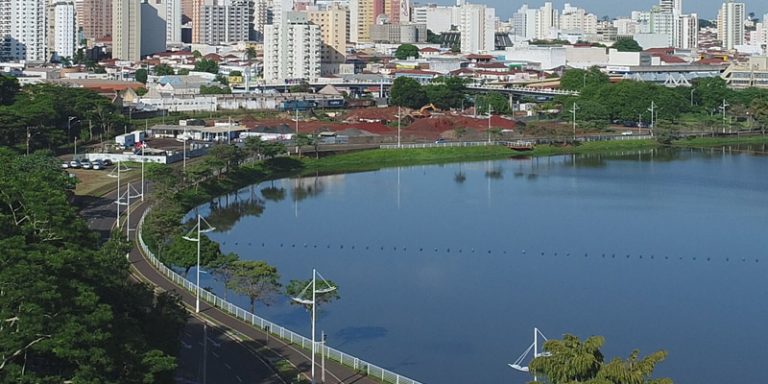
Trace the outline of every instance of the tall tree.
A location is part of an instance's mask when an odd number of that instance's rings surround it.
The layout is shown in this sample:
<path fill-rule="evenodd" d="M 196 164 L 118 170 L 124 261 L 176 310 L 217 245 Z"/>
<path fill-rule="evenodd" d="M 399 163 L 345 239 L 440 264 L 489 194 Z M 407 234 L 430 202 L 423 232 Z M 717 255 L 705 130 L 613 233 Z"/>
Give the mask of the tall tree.
<path fill-rule="evenodd" d="M 620 52 L 640 52 L 644 49 L 638 44 L 638 42 L 630 37 L 623 37 L 616 40 L 612 47 L 616 49 Z"/>
<path fill-rule="evenodd" d="M 160 260 L 167 264 L 184 269 L 184 275 L 187 276 L 191 268 L 197 265 L 197 242 L 186 240 L 180 235 L 176 235 L 172 240 L 171 244 L 164 253 L 159 254 Z M 222 255 L 219 244 L 211 240 L 203 234 L 201 234 L 200 255 L 200 259 L 201 267 L 208 267 L 217 261 Z M 197 232 L 191 234 L 192 239 L 196 238 Z"/>
<path fill-rule="evenodd" d="M 196 60 L 194 70 L 200 72 L 206 72 L 214 74 L 218 74 L 219 70 L 219 64 L 215 61 L 201 58 Z"/>
<path fill-rule="evenodd" d="M 546 383 L 553 384 L 588 383 L 593 384 L 672 384 L 671 379 L 651 379 L 656 364 L 664 360 L 666 352 L 658 351 L 643 359 L 638 359 L 639 351 L 633 351 L 628 360 L 615 359 L 606 364 L 600 348 L 604 345 L 604 338 L 600 336 L 592 336 L 583 341 L 575 336 L 566 334 L 561 341 L 552 339 L 545 342 L 544 347 L 545 353 L 533 359 L 529 365 L 530 370 L 533 375 L 546 377 Z"/>
<path fill-rule="evenodd" d="M 160 76 L 174 75 L 175 73 L 174 69 L 170 65 L 163 63 L 153 67 L 153 68 L 155 75 Z"/>
<path fill-rule="evenodd" d="M 394 80 L 391 90 L 390 99 L 390 103 L 394 105 L 412 108 L 420 108 L 428 102 L 428 99 L 425 91 L 417 81 L 411 78 L 405 77 L 399 77 Z"/>
<path fill-rule="evenodd" d="M 260 302 L 266 305 L 272 304 L 272 300 L 280 290 L 279 275 L 276 268 L 263 261 L 255 261 L 241 260 L 233 263 L 231 277 L 227 284 L 228 288 L 235 292 L 245 295 L 249 298 L 251 307 L 251 313 L 255 311 L 256 302 Z"/>
<path fill-rule="evenodd" d="M 581 90 L 588 86 L 601 86 L 609 83 L 609 79 L 608 75 L 604 73 L 597 67 L 592 67 L 588 70 L 578 69 L 570 69 L 565 71 L 560 80 L 560 86 L 562 89 L 575 90 Z"/>
<path fill-rule="evenodd" d="M 16 78 L 2 75 L 0 75 L 0 105 L 8 105 L 12 104 L 14 100 L 16 95 L 20 91 L 20 86 L 18 81 Z"/>
<path fill-rule="evenodd" d="M 412 44 L 401 44 L 396 50 L 394 54 L 397 59 L 401 60 L 405 60 L 409 58 L 415 58 L 413 59 L 419 58 L 419 48 Z"/>
<path fill-rule="evenodd" d="M 137 70 L 136 69 L 135 76 L 136 81 L 146 84 L 146 83 L 148 79 L 148 72 L 145 68 L 141 68 Z"/>

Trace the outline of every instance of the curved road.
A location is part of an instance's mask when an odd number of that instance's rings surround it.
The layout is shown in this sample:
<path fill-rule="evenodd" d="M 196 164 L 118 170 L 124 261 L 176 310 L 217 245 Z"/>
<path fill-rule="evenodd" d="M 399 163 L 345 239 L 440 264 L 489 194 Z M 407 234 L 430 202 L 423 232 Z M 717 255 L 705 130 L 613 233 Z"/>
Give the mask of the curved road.
<path fill-rule="evenodd" d="M 149 283 L 158 290 L 175 292 L 192 315 L 183 332 L 177 375 L 177 383 L 222 383 L 227 384 L 254 383 L 277 384 L 286 382 L 276 374 L 274 363 L 281 360 L 289 360 L 308 380 L 311 373 L 310 353 L 272 337 L 268 338 L 262 331 L 228 315 L 202 301 L 200 314 L 194 314 L 195 297 L 191 293 L 176 285 L 152 267 L 139 250 L 133 231 L 130 237 L 135 244 L 128 257 L 134 279 Z M 108 238 L 116 218 L 115 191 L 100 198 L 79 197 L 77 203 L 90 228 L 98 233 L 102 240 Z M 326 361 L 326 383 L 350 383 L 371 384 L 380 382 L 331 361 Z M 149 205 L 149 201 L 139 202 L 131 206 L 130 228 L 134 229 L 140 218 Z M 320 383 L 320 361 L 316 358 L 316 381 Z"/>

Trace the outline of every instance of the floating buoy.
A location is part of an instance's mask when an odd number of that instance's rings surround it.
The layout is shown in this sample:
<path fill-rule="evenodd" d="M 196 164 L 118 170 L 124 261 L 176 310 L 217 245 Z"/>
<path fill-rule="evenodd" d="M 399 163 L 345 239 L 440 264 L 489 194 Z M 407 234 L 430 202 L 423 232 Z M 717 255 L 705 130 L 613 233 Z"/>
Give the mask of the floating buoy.
<path fill-rule="evenodd" d="M 419 252 L 422 252 L 423 250 L 423 248 L 419 248 Z"/>
<path fill-rule="evenodd" d="M 584 256 L 585 258 L 588 257 L 588 253 L 585 253 Z"/>
<path fill-rule="evenodd" d="M 557 256 L 559 254 L 556 252 L 554 252 L 554 256 Z"/>
<path fill-rule="evenodd" d="M 340 249 L 343 249 L 345 247 L 342 245 L 340 245 Z"/>
<path fill-rule="evenodd" d="M 262 242 L 261 245 L 263 248 L 265 245 L 265 243 Z"/>
<path fill-rule="evenodd" d="M 248 242 L 248 245 L 250 246 L 253 244 L 250 242 Z"/>
<path fill-rule="evenodd" d="M 283 247 L 283 243 L 280 243 L 280 247 Z"/>
<path fill-rule="evenodd" d="M 352 247 L 351 245 L 351 249 L 354 250 L 355 248 L 354 244 Z"/>
<path fill-rule="evenodd" d="M 725 261 L 728 262 L 730 261 L 730 258 L 726 258 Z"/>
<path fill-rule="evenodd" d="M 544 256 L 544 252 L 541 252 L 541 256 Z"/>
<path fill-rule="evenodd" d="M 644 257 L 641 255 L 639 255 L 639 259 L 642 259 Z"/>
<path fill-rule="evenodd" d="M 292 244 L 291 247 L 294 248 L 295 248 L 295 244 Z"/>
<path fill-rule="evenodd" d="M 239 245 L 239 242 L 235 242 L 234 244 L 235 246 Z"/>
<path fill-rule="evenodd" d="M 367 246 L 364 248 L 367 250 L 370 248 Z"/>
<path fill-rule="evenodd" d="M 329 245 L 327 245 L 327 249 L 330 249 L 332 247 Z"/>
<path fill-rule="evenodd" d="M 692 257 L 692 260 L 695 261 L 696 261 L 696 257 Z"/>
<path fill-rule="evenodd" d="M 448 253 L 450 253 L 450 248 L 447 248 L 446 251 Z"/>
<path fill-rule="evenodd" d="M 462 253 L 462 249 L 459 249 L 458 252 L 461 253 Z"/>
<path fill-rule="evenodd" d="M 489 251 L 486 253 L 491 254 L 491 250 L 487 250 Z"/>
<path fill-rule="evenodd" d="M 526 254 L 526 250 L 524 248 L 522 251 L 523 254 Z"/>
<path fill-rule="evenodd" d="M 318 246 L 316 244 L 312 247 L 317 248 Z"/>

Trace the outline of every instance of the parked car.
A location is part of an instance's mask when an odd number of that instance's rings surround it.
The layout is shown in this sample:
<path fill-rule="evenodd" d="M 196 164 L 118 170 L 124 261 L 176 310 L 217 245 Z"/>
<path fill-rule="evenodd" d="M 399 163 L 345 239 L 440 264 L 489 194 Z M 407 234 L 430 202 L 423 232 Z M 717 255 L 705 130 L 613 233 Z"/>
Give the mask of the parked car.
<path fill-rule="evenodd" d="M 87 159 L 81 161 L 81 167 L 84 169 L 92 169 L 92 163 Z"/>
<path fill-rule="evenodd" d="M 106 166 L 110 166 L 114 164 L 113 163 L 110 159 L 104 159 L 103 158 L 102 163 L 106 168 Z"/>
<path fill-rule="evenodd" d="M 437 144 L 445 143 L 447 141 L 443 138 L 439 138 L 434 142 Z"/>
<path fill-rule="evenodd" d="M 82 167 L 81 163 L 77 160 L 71 160 L 69 163 L 69 167 L 78 169 Z"/>
<path fill-rule="evenodd" d="M 105 169 L 105 167 L 101 160 L 97 159 L 91 162 L 92 168 L 94 170 L 101 170 Z"/>
<path fill-rule="evenodd" d="M 62 168 L 66 169 L 70 167 L 69 162 L 63 162 L 61 165 Z"/>
<path fill-rule="evenodd" d="M 626 136 L 628 136 L 633 135 L 633 131 L 625 131 L 621 133 L 621 135 Z"/>

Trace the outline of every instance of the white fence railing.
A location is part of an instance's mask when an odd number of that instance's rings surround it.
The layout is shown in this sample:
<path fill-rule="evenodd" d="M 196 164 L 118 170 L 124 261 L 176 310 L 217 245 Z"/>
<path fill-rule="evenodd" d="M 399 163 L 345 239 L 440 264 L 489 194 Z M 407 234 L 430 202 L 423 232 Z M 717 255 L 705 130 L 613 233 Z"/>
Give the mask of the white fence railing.
<path fill-rule="evenodd" d="M 270 334 L 293 344 L 299 345 L 303 348 L 310 350 L 312 345 L 312 340 L 251 313 L 221 298 L 206 290 L 200 289 L 201 299 L 229 314 L 248 323 Z M 398 384 L 422 384 L 417 381 L 403 376 L 328 346 L 323 345 L 325 356 L 370 377 L 378 379 L 384 382 Z M 149 262 L 160 272 L 175 283 L 191 292 L 196 292 L 196 285 L 163 264 L 155 256 L 143 240 L 142 231 L 144 220 L 151 209 L 147 209 L 142 216 L 137 227 L 137 236 L 141 249 Z M 321 348 L 315 348 L 319 352 Z"/>
<path fill-rule="evenodd" d="M 495 141 L 465 141 L 449 142 L 444 142 L 423 143 L 395 144 L 384 144 L 380 145 L 380 149 L 413 149 L 430 148 L 453 147 L 470 147 L 487 146 L 500 145 Z"/>

